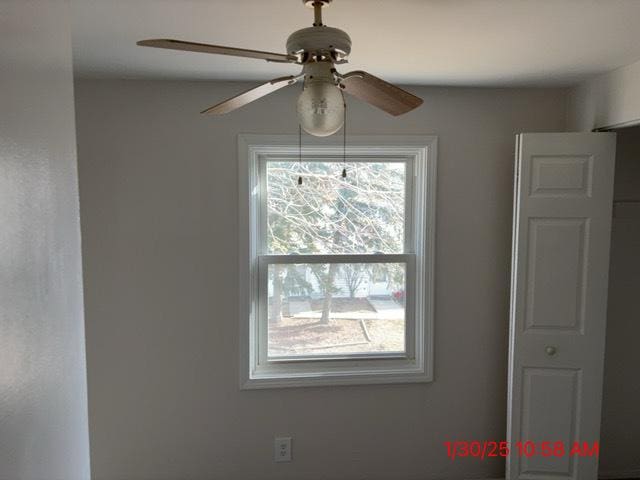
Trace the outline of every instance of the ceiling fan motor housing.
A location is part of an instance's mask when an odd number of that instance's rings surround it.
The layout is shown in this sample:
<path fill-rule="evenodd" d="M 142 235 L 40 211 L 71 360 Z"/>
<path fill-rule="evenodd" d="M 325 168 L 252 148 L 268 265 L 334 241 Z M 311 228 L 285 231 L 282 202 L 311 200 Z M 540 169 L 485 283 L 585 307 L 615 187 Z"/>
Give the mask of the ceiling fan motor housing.
<path fill-rule="evenodd" d="M 303 61 L 318 59 L 312 57 L 316 57 L 330 53 L 333 60 L 338 62 L 345 59 L 349 54 L 351 50 L 351 40 L 348 34 L 342 30 L 336 28 L 324 26 L 315 26 L 298 30 L 291 34 L 287 40 L 287 53 L 294 55 L 303 55 Z"/>

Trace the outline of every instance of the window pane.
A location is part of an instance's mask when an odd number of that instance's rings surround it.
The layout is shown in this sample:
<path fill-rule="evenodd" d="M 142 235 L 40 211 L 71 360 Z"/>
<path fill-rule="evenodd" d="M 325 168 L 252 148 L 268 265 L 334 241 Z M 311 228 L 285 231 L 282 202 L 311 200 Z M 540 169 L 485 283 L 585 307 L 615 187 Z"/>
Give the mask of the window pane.
<path fill-rule="evenodd" d="M 299 356 L 319 356 L 341 354 L 365 353 L 372 354 L 405 351 L 405 315 L 406 263 L 356 263 L 352 264 L 270 264 L 268 268 L 268 358 Z"/>
<path fill-rule="evenodd" d="M 267 237 L 268 254 L 292 254 L 404 253 L 405 207 L 405 188 L 406 164 L 402 162 L 368 162 L 346 163 L 347 177 L 342 179 L 341 173 L 344 166 L 341 162 L 326 162 L 268 161 L 267 166 Z M 299 175 L 303 180 L 302 185 L 298 185 Z"/>

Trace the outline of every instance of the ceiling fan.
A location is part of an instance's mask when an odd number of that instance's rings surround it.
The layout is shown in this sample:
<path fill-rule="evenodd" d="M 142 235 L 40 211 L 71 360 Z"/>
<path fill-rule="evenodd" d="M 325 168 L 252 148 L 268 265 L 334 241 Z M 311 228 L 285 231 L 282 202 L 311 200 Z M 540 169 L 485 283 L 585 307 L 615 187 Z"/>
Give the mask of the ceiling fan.
<path fill-rule="evenodd" d="M 416 108 L 423 103 L 421 99 L 404 90 L 363 71 L 355 71 L 340 75 L 334 66 L 346 63 L 351 49 L 351 38 L 342 30 L 326 26 L 322 22 L 322 9 L 333 0 L 303 0 L 304 4 L 314 9 L 314 22 L 312 27 L 300 29 L 290 35 L 286 43 L 288 53 L 284 54 L 167 39 L 154 39 L 138 41 L 137 45 L 159 48 L 262 59 L 271 62 L 302 64 L 302 73 L 295 75 L 277 78 L 222 102 L 201 112 L 205 114 L 222 114 L 230 112 L 266 95 L 304 79 L 303 90 L 297 101 L 297 110 L 301 126 L 308 133 L 317 136 L 328 136 L 338 131 L 343 126 L 345 107 L 343 92 L 369 103 L 396 117 Z"/>

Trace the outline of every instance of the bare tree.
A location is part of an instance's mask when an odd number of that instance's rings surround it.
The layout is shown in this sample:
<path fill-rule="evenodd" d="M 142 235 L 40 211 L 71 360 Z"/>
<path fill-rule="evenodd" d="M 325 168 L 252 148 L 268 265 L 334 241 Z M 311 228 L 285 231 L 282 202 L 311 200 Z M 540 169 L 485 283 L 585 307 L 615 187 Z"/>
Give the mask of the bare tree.
<path fill-rule="evenodd" d="M 342 276 L 346 284 L 349 291 L 350 298 L 354 298 L 357 291 L 364 281 L 367 272 L 362 264 L 345 264 L 341 266 Z"/>
<path fill-rule="evenodd" d="M 271 274 L 272 279 L 273 291 L 272 301 L 270 307 L 270 313 L 269 318 L 270 322 L 276 324 L 280 323 L 282 316 L 283 278 L 284 267 L 281 265 L 275 265 Z"/>
<path fill-rule="evenodd" d="M 311 285 L 300 272 L 295 265 L 288 265 L 276 264 L 269 270 L 269 275 L 273 286 L 272 301 L 270 306 L 269 319 L 272 323 L 276 324 L 280 322 L 282 317 L 283 296 L 300 295 L 306 295 L 310 293 L 312 289 Z"/>

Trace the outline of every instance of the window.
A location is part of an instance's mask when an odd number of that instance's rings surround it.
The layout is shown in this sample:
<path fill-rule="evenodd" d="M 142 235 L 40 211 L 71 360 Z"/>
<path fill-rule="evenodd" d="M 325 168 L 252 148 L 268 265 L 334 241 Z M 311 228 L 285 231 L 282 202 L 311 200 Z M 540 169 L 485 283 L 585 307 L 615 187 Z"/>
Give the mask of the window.
<path fill-rule="evenodd" d="M 341 144 L 327 145 L 327 139 L 306 138 L 300 162 L 296 136 L 267 136 L 245 135 L 239 137 L 240 185 L 241 387 L 256 388 L 342 384 L 421 382 L 432 380 L 432 339 L 436 137 L 403 136 L 350 137 L 344 165 Z M 346 166 L 347 178 L 340 176 Z"/>

